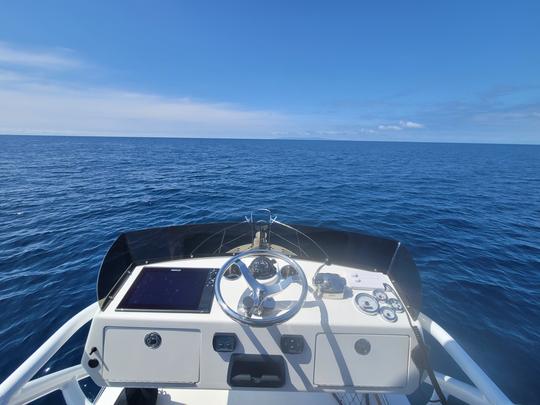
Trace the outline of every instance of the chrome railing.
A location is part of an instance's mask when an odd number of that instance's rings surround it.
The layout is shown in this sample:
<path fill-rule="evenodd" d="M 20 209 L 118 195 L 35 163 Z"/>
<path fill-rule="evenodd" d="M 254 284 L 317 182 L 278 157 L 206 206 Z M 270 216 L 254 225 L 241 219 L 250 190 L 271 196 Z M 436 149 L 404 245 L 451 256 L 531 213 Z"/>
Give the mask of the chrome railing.
<path fill-rule="evenodd" d="M 442 327 L 425 315 L 421 313 L 418 318 L 422 330 L 430 334 L 445 350 L 453 359 L 475 386 L 475 387 L 448 376 L 436 373 L 437 380 L 444 394 L 448 396 L 452 396 L 467 403 L 477 405 L 498 405 L 513 404 L 509 399 L 474 361 L 465 351 Z M 430 383 L 429 379 L 425 382 Z"/>
<path fill-rule="evenodd" d="M 66 342 L 74 333 L 91 320 L 98 309 L 98 304 L 94 303 L 83 310 L 69 320 L 61 327 L 0 385 L 0 405 L 23 404 L 34 400 L 57 390 L 61 390 L 64 398 L 68 405 L 90 404 L 79 386 L 78 380 L 85 378 L 87 375 L 82 366 L 78 365 L 32 380 L 35 375 Z"/>
<path fill-rule="evenodd" d="M 94 303 L 80 312 L 69 320 L 60 328 L 0 385 L 0 405 L 10 405 L 27 403 L 42 397 L 57 390 L 61 391 L 67 405 L 87 405 L 91 403 L 83 393 L 78 381 L 89 376 L 81 365 L 71 367 L 31 380 L 34 376 L 74 333 L 91 320 L 98 309 L 98 304 Z M 424 314 L 420 314 L 418 321 L 424 333 L 429 333 L 449 354 L 472 382 L 473 386 L 446 375 L 435 373 L 438 382 L 445 396 L 452 396 L 460 400 L 473 405 L 497 405 L 513 404 L 508 398 L 450 335 L 440 326 Z M 426 383 L 430 384 L 429 378 Z"/>

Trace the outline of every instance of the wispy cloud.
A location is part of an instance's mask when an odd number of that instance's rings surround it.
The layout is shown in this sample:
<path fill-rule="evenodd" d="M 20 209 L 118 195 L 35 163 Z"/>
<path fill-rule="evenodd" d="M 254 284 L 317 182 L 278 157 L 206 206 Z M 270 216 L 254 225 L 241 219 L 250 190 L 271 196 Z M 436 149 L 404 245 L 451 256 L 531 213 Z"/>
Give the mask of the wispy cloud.
<path fill-rule="evenodd" d="M 480 141 L 491 138 L 499 140 L 501 136 L 506 137 L 508 142 L 521 142 L 540 143 L 540 86 L 532 84 L 530 85 L 497 85 L 476 94 L 471 95 L 467 98 L 435 103 L 431 105 L 418 107 L 418 115 L 439 132 L 452 130 L 460 141 L 463 135 L 469 137 L 475 133 L 474 141 Z"/>
<path fill-rule="evenodd" d="M 410 121 L 400 121 L 399 125 L 401 128 L 405 128 L 416 129 L 424 128 L 424 125 L 416 122 Z"/>
<path fill-rule="evenodd" d="M 63 49 L 35 49 L 23 48 L 0 41 L 0 133 L 28 134 L 109 135 L 261 137 L 289 136 L 318 137 L 336 139 L 356 139 L 368 136 L 375 136 L 380 132 L 423 128 L 421 124 L 406 120 L 389 123 L 356 124 L 322 119 L 316 115 L 296 115 L 268 110 L 252 109 L 231 103 L 219 103 L 183 97 L 164 96 L 159 94 L 129 90 L 109 86 L 87 85 L 80 81 L 76 82 L 61 80 L 64 71 L 89 67 L 71 51 Z"/>
<path fill-rule="evenodd" d="M 264 136 L 277 129 L 289 126 L 291 119 L 284 114 L 271 111 L 250 109 L 231 103 L 220 103 L 197 100 L 187 97 L 174 97 L 101 85 L 89 85 L 82 82 L 59 80 L 58 70 L 74 70 L 87 66 L 65 50 L 31 50 L 19 48 L 0 41 L 0 133 L 25 134 L 107 135 L 186 136 Z"/>
<path fill-rule="evenodd" d="M 381 131 L 400 131 L 404 129 L 420 129 L 425 127 L 424 125 L 416 122 L 400 120 L 398 124 L 382 124 L 377 126 L 377 129 Z"/>
<path fill-rule="evenodd" d="M 9 87 L 0 87 L 0 133 L 90 134 L 99 135 L 155 135 L 180 136 L 260 136 L 287 125 L 288 118 L 272 111 L 250 110 L 230 104 L 195 101 L 188 98 L 174 98 L 146 93 L 133 92 L 101 87 L 89 88 L 79 88 L 56 84 L 47 84 L 19 80 L 13 81 Z"/>
<path fill-rule="evenodd" d="M 403 129 L 401 126 L 397 125 L 386 125 L 382 124 L 377 126 L 377 129 L 383 131 L 399 131 Z"/>
<path fill-rule="evenodd" d="M 28 78 L 26 76 L 13 71 L 0 69 L 0 84 L 6 84 L 15 82 L 20 81 L 24 81 Z"/>
<path fill-rule="evenodd" d="M 85 79 L 97 68 L 78 57 L 75 52 L 61 48 L 49 49 L 24 48 L 0 41 L 0 134 L 130 135 L 135 136 L 244 137 L 248 138 L 299 137 L 334 139 L 456 141 L 502 141 L 540 143 L 540 98 L 538 86 L 496 86 L 468 99 L 432 102 L 426 104 L 414 103 L 400 95 L 390 98 L 392 102 L 349 102 L 344 106 L 334 105 L 331 111 L 297 114 L 288 112 L 249 108 L 245 105 L 209 101 L 188 97 L 177 97 L 101 84 L 89 84 Z"/>
<path fill-rule="evenodd" d="M 79 59 L 75 58 L 73 54 L 70 50 L 64 49 L 45 50 L 27 49 L 13 46 L 5 42 L 0 42 L 0 65 L 17 66 L 22 66 L 45 69 L 70 69 L 82 67 L 83 63 Z"/>

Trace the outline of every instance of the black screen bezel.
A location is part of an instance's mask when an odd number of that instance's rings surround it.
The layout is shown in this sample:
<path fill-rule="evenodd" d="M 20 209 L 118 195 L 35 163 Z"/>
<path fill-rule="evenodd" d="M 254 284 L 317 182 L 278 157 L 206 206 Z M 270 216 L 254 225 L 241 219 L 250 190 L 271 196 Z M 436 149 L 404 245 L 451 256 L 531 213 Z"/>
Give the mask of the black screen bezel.
<path fill-rule="evenodd" d="M 213 281 L 213 277 L 215 277 L 216 269 L 210 268 L 198 268 L 178 266 L 176 267 L 158 267 L 150 266 L 148 267 L 143 267 L 116 308 L 116 311 L 129 312 L 157 312 L 180 313 L 209 313 L 213 302 L 214 292 Z M 196 271 L 205 272 L 205 276 L 199 297 L 197 308 L 193 308 L 185 309 L 160 307 L 159 305 L 151 306 L 134 306 L 128 302 L 134 292 L 137 288 L 138 284 L 147 272 L 151 271 L 164 272 L 177 271 L 181 269 L 183 271 Z"/>

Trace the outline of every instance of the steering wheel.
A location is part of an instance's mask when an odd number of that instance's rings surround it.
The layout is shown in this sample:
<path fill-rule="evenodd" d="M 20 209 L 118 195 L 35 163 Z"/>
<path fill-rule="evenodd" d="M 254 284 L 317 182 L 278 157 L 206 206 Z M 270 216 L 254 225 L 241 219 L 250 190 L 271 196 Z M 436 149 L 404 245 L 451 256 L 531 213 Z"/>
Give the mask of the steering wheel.
<path fill-rule="evenodd" d="M 307 279 L 301 267 L 291 258 L 283 254 L 267 249 L 253 249 L 237 255 L 228 260 L 218 271 L 215 282 L 215 295 L 218 302 L 225 313 L 234 320 L 240 323 L 256 327 L 264 327 L 281 323 L 290 319 L 299 312 L 305 300 L 308 289 Z M 274 268 L 269 271 L 267 267 L 264 273 L 257 273 L 253 265 L 262 261 Z M 284 299 L 278 300 L 278 295 Z"/>

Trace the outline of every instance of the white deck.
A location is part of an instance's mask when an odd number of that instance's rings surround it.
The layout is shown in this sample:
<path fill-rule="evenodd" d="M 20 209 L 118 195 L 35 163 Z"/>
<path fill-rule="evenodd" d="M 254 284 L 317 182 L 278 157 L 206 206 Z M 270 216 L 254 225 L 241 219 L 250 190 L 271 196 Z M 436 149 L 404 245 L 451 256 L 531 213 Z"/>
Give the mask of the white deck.
<path fill-rule="evenodd" d="M 294 393 L 261 391 L 215 390 L 165 389 L 159 390 L 157 405 L 245 405 L 249 404 L 266 405 L 335 405 L 340 404 L 332 394 L 324 393 Z M 394 405 L 411 405 L 406 396 L 400 395 L 383 395 L 369 394 L 369 404 Z M 94 405 L 113 405 L 122 393 L 122 388 L 111 387 L 104 389 Z M 353 397 L 354 394 L 347 394 L 347 398 L 343 400 L 343 404 L 353 404 L 358 405 L 367 403 L 364 397 L 360 395 Z"/>

